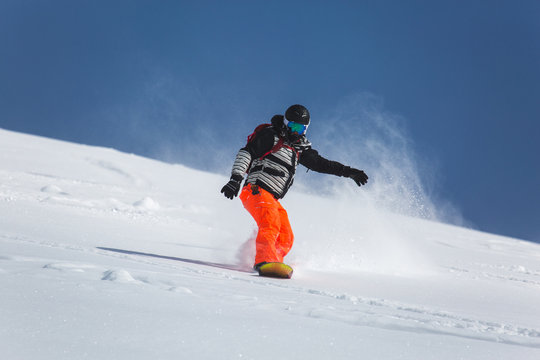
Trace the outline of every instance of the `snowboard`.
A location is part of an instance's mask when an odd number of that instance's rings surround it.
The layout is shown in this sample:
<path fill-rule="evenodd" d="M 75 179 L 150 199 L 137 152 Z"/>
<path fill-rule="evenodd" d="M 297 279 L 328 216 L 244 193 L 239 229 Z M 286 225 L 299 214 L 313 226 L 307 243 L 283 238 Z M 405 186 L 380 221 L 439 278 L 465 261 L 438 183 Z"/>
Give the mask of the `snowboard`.
<path fill-rule="evenodd" d="M 261 265 L 256 268 L 260 276 L 267 277 L 279 278 L 283 278 L 290 279 L 293 273 L 293 269 L 288 265 L 278 262 L 269 262 Z"/>

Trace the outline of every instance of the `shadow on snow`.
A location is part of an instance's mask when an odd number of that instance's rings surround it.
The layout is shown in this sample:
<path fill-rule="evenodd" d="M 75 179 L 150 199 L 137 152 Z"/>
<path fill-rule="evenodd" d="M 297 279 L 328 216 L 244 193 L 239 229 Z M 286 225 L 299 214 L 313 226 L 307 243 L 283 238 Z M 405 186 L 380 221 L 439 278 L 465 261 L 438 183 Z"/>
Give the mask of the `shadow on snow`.
<path fill-rule="evenodd" d="M 101 247 L 97 247 L 97 249 L 130 255 L 144 256 L 149 257 L 170 260 L 200 265 L 202 265 L 225 269 L 237 271 L 248 273 L 257 273 L 252 269 L 237 265 L 218 263 L 211 262 L 193 259 L 182 258 L 141 252 L 113 248 Z"/>

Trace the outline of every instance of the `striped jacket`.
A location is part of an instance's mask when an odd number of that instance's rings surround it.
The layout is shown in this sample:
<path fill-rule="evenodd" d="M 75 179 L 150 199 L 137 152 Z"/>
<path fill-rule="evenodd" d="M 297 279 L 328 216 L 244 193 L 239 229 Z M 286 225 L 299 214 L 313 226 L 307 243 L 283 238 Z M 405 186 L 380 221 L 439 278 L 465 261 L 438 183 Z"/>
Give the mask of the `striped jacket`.
<path fill-rule="evenodd" d="M 268 191 L 278 199 L 283 198 L 292 184 L 297 166 L 301 164 L 314 171 L 342 176 L 348 167 L 338 162 L 326 159 L 319 155 L 317 151 L 312 148 L 310 143 L 305 136 L 290 140 L 281 122 L 273 121 L 273 125 L 265 128 L 256 133 L 237 154 L 232 170 L 232 176 L 237 177 L 247 175 L 245 185 L 249 184 L 256 185 Z"/>

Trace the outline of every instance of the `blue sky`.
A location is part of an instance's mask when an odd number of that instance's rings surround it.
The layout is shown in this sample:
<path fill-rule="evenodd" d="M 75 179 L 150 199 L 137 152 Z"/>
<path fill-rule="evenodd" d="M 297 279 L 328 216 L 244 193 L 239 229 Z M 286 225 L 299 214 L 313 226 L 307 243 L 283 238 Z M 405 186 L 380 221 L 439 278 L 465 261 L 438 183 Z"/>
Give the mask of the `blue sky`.
<path fill-rule="evenodd" d="M 234 154 L 252 128 L 295 102 L 308 106 L 314 119 L 309 131 L 313 142 L 332 126 L 341 128 L 344 133 L 356 130 L 353 120 L 325 121 L 333 116 L 354 111 L 350 98 L 374 99 L 380 111 L 392 115 L 404 127 L 422 177 L 429 178 L 431 196 L 452 202 L 469 222 L 478 229 L 540 242 L 540 10 L 539 1 L 252 1 L 33 1 L 5 0 L 0 3 L 0 127 L 8 129 L 89 144 L 100 145 L 225 173 Z M 353 155 L 358 148 L 354 141 L 341 141 L 338 146 L 348 148 Z M 362 168 L 361 157 L 353 165 Z"/>

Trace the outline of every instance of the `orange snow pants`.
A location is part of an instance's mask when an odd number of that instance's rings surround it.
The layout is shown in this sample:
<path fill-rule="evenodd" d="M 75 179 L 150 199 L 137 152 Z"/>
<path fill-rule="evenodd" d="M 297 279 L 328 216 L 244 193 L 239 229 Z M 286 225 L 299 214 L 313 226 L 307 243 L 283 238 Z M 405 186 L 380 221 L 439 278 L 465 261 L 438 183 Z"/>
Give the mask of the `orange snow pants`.
<path fill-rule="evenodd" d="M 290 250 L 293 244 L 294 237 L 286 211 L 275 197 L 266 190 L 248 184 L 241 191 L 240 198 L 246 210 L 252 215 L 258 226 L 258 232 L 256 240 L 256 249 L 255 264 L 263 262 L 283 262 L 283 259 Z"/>

